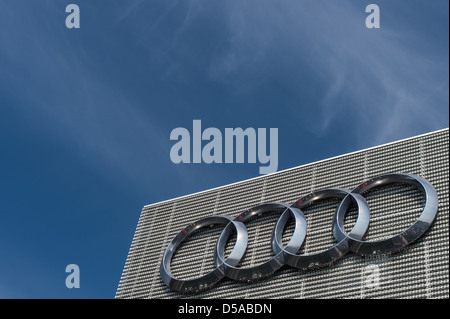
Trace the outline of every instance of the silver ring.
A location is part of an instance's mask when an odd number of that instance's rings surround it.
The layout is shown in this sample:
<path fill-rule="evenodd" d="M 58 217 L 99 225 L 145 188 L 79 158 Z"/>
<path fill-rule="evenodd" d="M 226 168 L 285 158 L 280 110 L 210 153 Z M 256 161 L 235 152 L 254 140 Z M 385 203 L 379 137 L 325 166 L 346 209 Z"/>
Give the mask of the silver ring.
<path fill-rule="evenodd" d="M 224 261 L 231 265 L 236 265 L 244 255 L 247 244 L 248 234 L 246 229 L 243 223 L 239 222 L 228 216 L 211 216 L 199 220 L 194 223 L 189 225 L 177 234 L 166 249 L 162 259 L 160 270 L 162 279 L 167 286 L 173 290 L 185 293 L 193 293 L 210 287 L 222 279 L 225 276 L 223 264 L 217 264 L 217 267 L 210 272 L 200 277 L 194 279 L 184 280 L 178 279 L 173 276 L 170 269 L 170 264 L 174 253 L 182 242 L 189 236 L 197 230 L 206 226 L 210 226 L 216 224 L 226 224 L 228 228 L 233 227 L 237 234 L 237 238 L 236 243 L 229 257 Z"/>
<path fill-rule="evenodd" d="M 346 210 L 345 203 L 342 203 L 336 212 L 336 222 L 333 229 L 336 238 L 349 237 L 350 251 L 363 255 L 375 255 L 389 253 L 397 251 L 408 245 L 419 238 L 429 228 L 436 216 L 438 208 L 438 196 L 433 186 L 428 182 L 420 177 L 410 174 L 389 174 L 373 178 L 361 184 L 352 190 L 352 194 L 362 194 L 375 187 L 392 183 L 405 183 L 415 186 L 425 194 L 426 202 L 423 211 L 417 220 L 408 228 L 399 234 L 390 238 L 378 241 L 365 241 L 353 234 L 346 234 L 343 228 L 343 221 L 345 217 Z"/>
<path fill-rule="evenodd" d="M 341 189 L 324 189 L 308 194 L 297 201 L 290 207 L 293 209 L 300 209 L 310 204 L 315 201 L 330 198 L 343 198 L 342 203 L 347 203 L 347 209 L 353 201 L 358 209 L 358 218 L 353 228 L 350 233 L 357 238 L 363 237 L 368 228 L 370 216 L 368 204 L 362 196 L 356 194 L 352 194 L 349 190 Z M 281 236 L 275 238 L 275 252 L 283 252 L 286 265 L 303 269 L 319 267 L 330 264 L 341 258 L 349 251 L 348 237 L 346 236 L 339 239 L 337 243 L 328 249 L 318 253 L 297 255 L 296 253 L 283 247 L 281 240 Z M 279 219 L 275 227 L 280 234 L 287 222 Z M 336 222 L 333 219 L 333 224 Z"/>
<path fill-rule="evenodd" d="M 260 279 L 269 276 L 284 265 L 283 255 L 282 251 L 275 252 L 275 255 L 265 262 L 256 266 L 249 268 L 237 267 L 224 260 L 224 254 L 225 246 L 229 238 L 230 233 L 227 226 L 217 241 L 215 257 L 216 265 L 224 264 L 225 276 L 234 280 L 245 281 Z M 288 250 L 297 251 L 301 246 L 305 237 L 306 231 L 306 221 L 302 212 L 298 209 L 292 209 L 287 205 L 283 203 L 268 203 L 257 206 L 245 211 L 236 217 L 233 221 L 240 221 L 243 223 L 253 218 L 266 214 L 278 213 L 283 212 L 278 220 L 287 220 L 291 217 L 295 218 L 296 227 L 290 241 L 287 245 Z M 272 245 L 277 237 L 281 237 L 281 235 L 275 227 L 272 233 Z"/>

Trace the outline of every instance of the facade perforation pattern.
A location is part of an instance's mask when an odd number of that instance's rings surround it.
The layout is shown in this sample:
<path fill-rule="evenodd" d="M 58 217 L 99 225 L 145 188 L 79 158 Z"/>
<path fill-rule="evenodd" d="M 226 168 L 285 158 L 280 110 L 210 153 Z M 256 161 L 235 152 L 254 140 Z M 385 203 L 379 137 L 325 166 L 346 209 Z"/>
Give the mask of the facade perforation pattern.
<path fill-rule="evenodd" d="M 334 298 L 449 298 L 449 203 L 448 192 L 449 184 L 448 129 L 424 135 L 302 166 L 281 172 L 146 206 L 142 210 L 116 294 L 116 298 Z M 173 237 L 187 225 L 203 217 L 214 215 L 228 215 L 234 217 L 246 209 L 264 202 L 284 202 L 289 204 L 312 191 L 327 188 L 344 188 L 351 189 L 369 178 L 388 173 L 410 173 L 424 177 L 436 188 L 439 200 L 438 214 L 431 228 L 417 241 L 398 252 L 385 255 L 364 257 L 350 253 L 330 266 L 309 270 L 299 270 L 284 266 L 269 278 L 249 283 L 236 282 L 225 278 L 212 288 L 197 294 L 185 295 L 169 290 L 161 280 L 159 267 L 165 249 Z M 371 218 L 366 240 L 379 240 L 401 232 L 414 222 L 421 213 L 425 200 L 423 194 L 413 187 L 399 183 L 375 188 L 364 195 L 371 209 Z M 214 245 L 224 225 L 217 225 L 194 233 L 184 242 L 173 257 L 171 266 L 173 274 L 180 278 L 193 278 L 212 270 Z M 307 238 L 300 252 L 309 254 L 326 249 L 334 243 L 331 231 L 332 217 L 339 200 L 329 199 L 315 203 L 303 209 L 308 223 Z M 250 236 L 246 255 L 240 263 L 240 267 L 250 267 L 265 261 L 271 256 L 270 237 L 279 212 L 245 222 Z M 367 285 L 367 269 L 374 266 L 379 270 L 379 285 L 374 288 Z M 357 215 L 355 208 L 350 208 L 344 227 L 348 232 L 353 225 Z M 285 245 L 293 231 L 292 220 L 286 227 L 283 237 Z M 232 235 L 224 253 L 231 251 L 235 239 Z"/>

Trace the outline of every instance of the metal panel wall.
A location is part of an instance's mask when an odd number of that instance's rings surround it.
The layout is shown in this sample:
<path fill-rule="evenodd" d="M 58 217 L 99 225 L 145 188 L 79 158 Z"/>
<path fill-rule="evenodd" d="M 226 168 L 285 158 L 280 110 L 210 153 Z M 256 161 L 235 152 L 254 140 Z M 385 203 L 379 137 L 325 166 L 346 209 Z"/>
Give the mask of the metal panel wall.
<path fill-rule="evenodd" d="M 143 208 L 115 298 L 449 298 L 449 170 L 448 143 L 449 131 L 446 129 L 417 137 L 349 154 L 273 174 L 147 206 Z M 367 179 L 387 173 L 411 173 L 424 177 L 436 188 L 439 198 L 439 209 L 435 222 L 424 236 L 401 251 L 393 254 L 367 257 L 349 254 L 331 266 L 319 269 L 304 271 L 283 267 L 270 278 L 250 283 L 242 283 L 224 279 L 211 289 L 194 295 L 185 295 L 169 290 L 161 280 L 159 269 L 164 250 L 175 235 L 185 226 L 203 217 L 218 214 L 236 216 L 242 211 L 260 203 L 276 201 L 290 203 L 314 190 L 339 187 L 351 189 Z M 371 210 L 370 227 L 365 239 L 375 240 L 391 236 L 400 232 L 414 222 L 421 213 L 424 200 L 423 195 L 413 187 L 392 184 L 374 189 L 365 195 Z M 179 278 L 192 278 L 211 271 L 214 245 L 222 228 L 215 226 L 192 235 L 181 247 L 172 259 L 172 272 Z M 317 252 L 333 245 L 331 222 L 338 200 L 323 200 L 305 209 L 308 225 L 307 239 L 302 250 L 303 254 Z M 246 222 L 249 233 L 249 244 L 241 267 L 259 264 L 271 256 L 270 239 L 272 229 L 278 217 L 274 215 Z M 379 275 L 379 285 L 367 285 L 368 274 L 372 274 L 375 266 Z M 347 230 L 351 229 L 355 213 L 350 212 L 345 224 Z M 288 239 L 293 226 L 289 224 L 284 235 L 284 242 Z"/>

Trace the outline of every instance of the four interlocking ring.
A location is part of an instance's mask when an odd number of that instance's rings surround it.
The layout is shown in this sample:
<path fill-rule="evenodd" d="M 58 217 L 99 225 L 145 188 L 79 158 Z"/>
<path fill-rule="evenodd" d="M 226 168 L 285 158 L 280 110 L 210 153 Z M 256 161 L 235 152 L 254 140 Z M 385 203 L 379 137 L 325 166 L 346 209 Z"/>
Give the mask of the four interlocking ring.
<path fill-rule="evenodd" d="M 411 174 L 389 174 L 373 178 L 361 184 L 351 191 L 344 189 L 326 189 L 312 192 L 290 205 L 282 203 L 265 203 L 246 210 L 234 218 L 227 216 L 213 216 L 203 218 L 184 228 L 179 234 L 175 236 L 166 249 L 161 262 L 161 276 L 164 283 L 173 290 L 185 293 L 193 293 L 209 288 L 225 277 L 240 281 L 249 281 L 267 277 L 285 265 L 301 269 L 307 269 L 331 264 L 349 252 L 353 252 L 362 255 L 375 255 L 395 252 L 408 245 L 424 234 L 435 218 L 438 208 L 438 199 L 436 191 L 430 183 L 422 178 Z M 425 203 L 421 215 L 409 228 L 390 238 L 377 241 L 367 241 L 363 240 L 369 226 L 370 216 L 370 210 L 367 202 L 362 195 L 374 187 L 391 183 L 409 184 L 418 188 L 425 196 Z M 186 280 L 178 279 L 171 274 L 170 265 L 172 257 L 177 249 L 184 240 L 198 229 L 217 224 L 226 224 L 215 246 L 214 259 L 215 268 L 210 272 L 198 278 Z M 313 254 L 298 254 L 306 236 L 307 222 L 302 209 L 313 202 L 329 198 L 338 198 L 342 199 L 336 210 L 333 218 L 332 231 L 337 244 L 321 252 Z M 272 233 L 272 249 L 274 256 L 265 262 L 250 268 L 237 267 L 247 250 L 248 234 L 244 223 L 252 218 L 267 214 L 282 214 L 277 221 Z M 358 214 L 356 222 L 350 232 L 346 233 L 343 226 L 346 214 L 352 204 L 357 208 Z M 295 227 L 289 242 L 283 247 L 282 236 L 287 223 L 290 219 L 294 219 Z M 225 248 L 232 233 L 236 233 L 236 241 L 229 255 L 225 259 Z"/>

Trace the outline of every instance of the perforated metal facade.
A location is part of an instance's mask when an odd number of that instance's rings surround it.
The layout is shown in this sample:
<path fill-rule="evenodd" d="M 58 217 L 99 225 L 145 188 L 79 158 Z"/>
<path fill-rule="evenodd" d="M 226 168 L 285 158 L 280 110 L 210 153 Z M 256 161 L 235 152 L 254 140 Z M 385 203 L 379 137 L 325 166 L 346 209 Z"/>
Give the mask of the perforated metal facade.
<path fill-rule="evenodd" d="M 333 158 L 218 188 L 147 206 L 143 208 L 115 298 L 449 298 L 449 148 L 448 139 L 450 132 L 446 129 L 428 134 Z M 320 269 L 304 271 L 284 267 L 268 279 L 250 283 L 243 283 L 224 279 L 211 289 L 192 295 L 185 295 L 169 290 L 162 281 L 160 275 L 160 264 L 165 249 L 174 236 L 185 226 L 205 216 L 216 215 L 236 216 L 244 210 L 263 202 L 281 202 L 290 203 L 314 190 L 339 187 L 351 189 L 367 179 L 387 173 L 410 173 L 424 177 L 435 187 L 439 198 L 439 208 L 435 222 L 423 237 L 395 254 L 365 257 L 354 254 L 348 254 L 334 264 Z M 366 196 L 371 212 L 370 227 L 365 239 L 375 240 L 391 236 L 400 232 L 413 223 L 421 213 L 424 200 L 423 195 L 412 186 L 394 184 L 371 190 Z M 197 233 L 181 246 L 172 261 L 172 273 L 179 278 L 192 278 L 212 270 L 214 245 L 222 229 L 217 226 Z M 305 209 L 308 225 L 307 238 L 301 253 L 319 252 L 333 244 L 331 222 L 338 200 L 324 200 Z M 271 254 L 270 241 L 271 232 L 278 216 L 268 216 L 248 222 L 249 242 L 246 255 L 240 266 L 245 267 L 258 264 L 268 259 Z M 379 277 L 378 285 L 368 285 L 367 276 L 372 274 L 375 266 Z M 344 226 L 347 230 L 351 229 L 355 213 L 350 212 Z M 289 224 L 284 235 L 284 241 L 288 239 L 293 226 Z"/>

